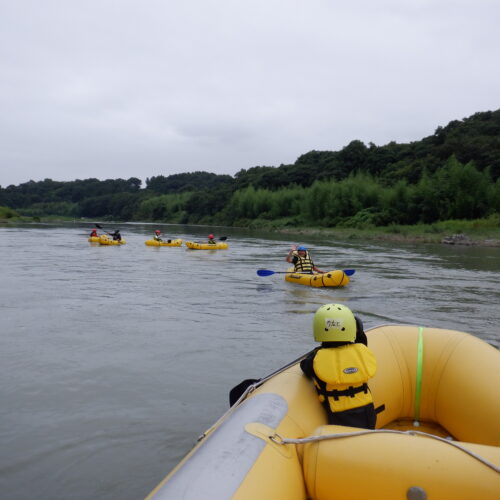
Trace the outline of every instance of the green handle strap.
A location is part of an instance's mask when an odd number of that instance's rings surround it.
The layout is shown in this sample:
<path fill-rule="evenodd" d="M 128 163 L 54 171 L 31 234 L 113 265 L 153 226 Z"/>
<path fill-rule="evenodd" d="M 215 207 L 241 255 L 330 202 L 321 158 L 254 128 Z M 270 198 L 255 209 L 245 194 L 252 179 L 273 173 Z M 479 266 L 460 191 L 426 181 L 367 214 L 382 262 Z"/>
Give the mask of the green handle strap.
<path fill-rule="evenodd" d="M 424 347 L 423 334 L 424 327 L 419 327 L 418 339 L 417 354 L 417 363 L 416 380 L 415 401 L 414 422 L 414 426 L 418 426 L 420 417 L 421 392 L 422 384 L 423 358 L 423 351 Z"/>

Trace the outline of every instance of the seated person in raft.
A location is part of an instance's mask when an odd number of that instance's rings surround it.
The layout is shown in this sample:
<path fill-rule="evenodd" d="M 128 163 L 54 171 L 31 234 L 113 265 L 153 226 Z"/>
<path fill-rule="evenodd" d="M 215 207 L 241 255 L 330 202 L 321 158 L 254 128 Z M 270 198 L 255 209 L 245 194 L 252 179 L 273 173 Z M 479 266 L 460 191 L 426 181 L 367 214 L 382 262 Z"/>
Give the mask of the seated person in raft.
<path fill-rule="evenodd" d="M 122 239 L 121 235 L 119 230 L 115 230 L 113 234 L 112 232 L 110 235 L 114 241 L 121 241 Z"/>
<path fill-rule="evenodd" d="M 314 274 L 314 272 L 322 274 L 325 273 L 315 266 L 306 247 L 302 245 L 299 246 L 293 245 L 287 256 L 285 260 L 290 263 L 294 264 L 294 271 L 299 273 Z"/>
<path fill-rule="evenodd" d="M 376 414 L 384 408 L 375 409 L 367 381 L 375 375 L 377 363 L 374 354 L 367 346 L 367 339 L 361 320 L 355 316 L 350 309 L 341 304 L 326 304 L 316 311 L 313 321 L 313 337 L 322 344 L 301 361 L 300 366 L 305 375 L 313 380 L 319 400 L 326 411 L 328 424 L 374 429 L 376 424 Z"/>

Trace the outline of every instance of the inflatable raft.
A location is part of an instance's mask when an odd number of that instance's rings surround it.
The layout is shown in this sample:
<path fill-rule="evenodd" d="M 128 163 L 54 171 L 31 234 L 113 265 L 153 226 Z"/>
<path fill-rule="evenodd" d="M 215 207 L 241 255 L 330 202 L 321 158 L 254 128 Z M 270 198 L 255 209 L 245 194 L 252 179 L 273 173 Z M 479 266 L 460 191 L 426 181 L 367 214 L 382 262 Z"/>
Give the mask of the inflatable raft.
<path fill-rule="evenodd" d="M 341 270 L 334 270 L 323 273 L 315 274 L 297 273 L 294 271 L 294 267 L 289 267 L 285 276 L 285 280 L 289 282 L 316 287 L 335 287 L 344 286 L 348 284 L 350 280 L 348 276 Z"/>
<path fill-rule="evenodd" d="M 127 243 L 124 239 L 120 240 L 114 240 L 108 236 L 106 235 L 101 235 L 99 238 L 99 244 L 102 245 L 110 246 L 115 245 L 123 245 Z"/>
<path fill-rule="evenodd" d="M 97 243 L 99 242 L 100 237 L 98 236 L 92 236 L 88 238 L 88 242 Z"/>
<path fill-rule="evenodd" d="M 224 242 L 218 242 L 215 244 L 204 244 L 187 241 L 186 240 L 185 244 L 189 249 L 202 250 L 209 250 L 226 249 L 228 248 L 228 244 Z"/>
<path fill-rule="evenodd" d="M 150 246 L 161 246 L 180 247 L 182 244 L 183 239 L 176 239 L 168 240 L 160 242 L 156 240 L 152 239 L 145 241 L 145 245 Z"/>
<path fill-rule="evenodd" d="M 494 347 L 471 335 L 457 331 L 413 326 L 381 326 L 367 332 L 368 342 L 378 361 L 378 372 L 369 384 L 376 405 L 386 408 L 378 414 L 376 430 L 326 425 L 326 417 L 311 381 L 302 374 L 299 364 L 300 358 L 269 376 L 248 386 L 228 412 L 200 437 L 197 445 L 147 498 L 156 500 L 179 499 L 189 500 L 208 499 L 365 500 L 370 499 L 399 500 L 466 499 L 497 500 L 500 496 L 500 393 L 497 388 L 500 377 L 500 354 Z"/>

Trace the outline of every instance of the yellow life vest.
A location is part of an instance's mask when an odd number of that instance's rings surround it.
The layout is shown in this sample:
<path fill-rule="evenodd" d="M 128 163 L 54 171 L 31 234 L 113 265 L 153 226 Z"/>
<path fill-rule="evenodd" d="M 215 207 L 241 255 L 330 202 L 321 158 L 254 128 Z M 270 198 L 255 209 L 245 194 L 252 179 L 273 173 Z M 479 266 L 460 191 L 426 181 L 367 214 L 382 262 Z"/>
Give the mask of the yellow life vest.
<path fill-rule="evenodd" d="M 366 383 L 376 373 L 376 360 L 374 354 L 364 344 L 354 343 L 335 348 L 320 348 L 317 352 L 313 361 L 314 381 L 318 394 L 320 402 L 322 402 L 326 409 L 332 412 L 339 412 L 373 403 L 373 399 Z"/>
<path fill-rule="evenodd" d="M 297 262 L 294 264 L 295 268 L 295 272 L 308 273 L 313 273 L 313 268 L 314 264 L 307 251 L 305 257 L 300 256 L 297 251 L 293 251 L 292 255 L 297 258 Z"/>

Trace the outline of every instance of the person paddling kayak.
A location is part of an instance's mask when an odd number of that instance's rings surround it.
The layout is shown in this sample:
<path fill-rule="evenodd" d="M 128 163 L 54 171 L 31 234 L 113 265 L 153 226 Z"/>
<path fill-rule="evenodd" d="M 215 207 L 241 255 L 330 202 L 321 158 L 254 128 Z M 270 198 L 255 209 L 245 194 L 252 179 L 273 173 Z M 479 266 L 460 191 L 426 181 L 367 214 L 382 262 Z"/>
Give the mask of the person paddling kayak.
<path fill-rule="evenodd" d="M 293 245 L 287 256 L 285 260 L 290 263 L 294 264 L 294 271 L 297 272 L 309 274 L 320 273 L 324 273 L 320 269 L 315 266 L 306 247 L 302 245 L 297 246 Z"/>
<path fill-rule="evenodd" d="M 121 241 L 122 239 L 122 237 L 119 230 L 115 230 L 114 233 L 108 233 L 112 237 L 114 241 Z"/>

